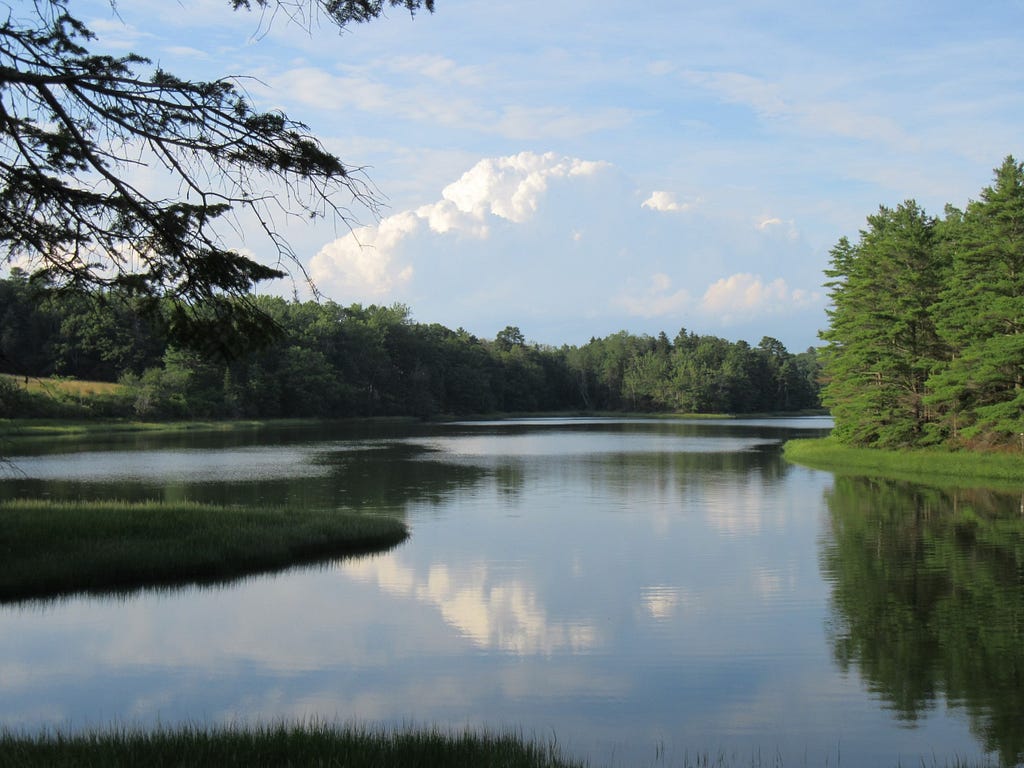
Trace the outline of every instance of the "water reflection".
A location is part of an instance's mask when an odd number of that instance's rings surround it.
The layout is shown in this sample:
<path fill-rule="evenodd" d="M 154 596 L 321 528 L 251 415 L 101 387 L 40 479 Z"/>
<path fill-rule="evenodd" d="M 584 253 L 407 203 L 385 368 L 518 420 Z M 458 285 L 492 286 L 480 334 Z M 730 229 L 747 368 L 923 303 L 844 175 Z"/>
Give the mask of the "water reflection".
<path fill-rule="evenodd" d="M 180 478 L 44 480 L 24 478 L 0 482 L 0 495 L 83 494 L 154 497 L 172 493 L 195 499 L 390 510 L 410 522 L 411 540 L 387 555 L 254 579 L 216 590 L 186 590 L 122 600 L 74 599 L 32 610 L 0 610 L 0 720 L 10 725 L 208 722 L 309 717 L 387 725 L 512 728 L 558 741 L 595 764 L 652 764 L 654 745 L 665 745 L 666 764 L 680 764 L 683 754 L 726 752 L 742 765 L 754 754 L 780 754 L 785 765 L 821 764 L 840 749 L 849 764 L 914 763 L 922 755 L 971 755 L 976 746 L 959 711 L 925 713 L 938 684 L 909 699 L 919 715 L 904 729 L 862 686 L 857 642 L 841 652 L 842 637 L 869 633 L 845 629 L 844 569 L 870 567 L 874 549 L 852 547 L 867 563 L 850 566 L 828 474 L 785 464 L 778 442 L 822 423 L 544 420 L 537 423 L 409 425 L 377 435 L 328 432 L 282 439 L 283 455 L 300 455 L 295 471 L 209 483 Z M 226 455 L 247 456 L 243 445 L 227 445 Z M 828 520 L 837 526 L 835 542 L 821 528 Z M 832 607 L 832 643 L 822 633 Z"/>
<path fill-rule="evenodd" d="M 497 650 L 518 655 L 539 654 L 549 655 L 555 651 L 582 652 L 598 646 L 598 629 L 586 620 L 573 622 L 552 620 L 535 590 L 521 579 L 497 575 L 484 563 L 457 569 L 442 563 L 433 564 L 423 578 L 393 556 L 369 559 L 340 566 L 344 572 L 356 579 L 373 583 L 393 596 L 410 597 L 437 607 L 445 621 L 479 648 Z"/>
<path fill-rule="evenodd" d="M 821 566 L 833 584 L 830 638 L 836 660 L 844 671 L 856 666 L 874 693 L 906 724 L 915 724 L 931 714 L 943 700 L 970 713 L 972 730 L 989 751 L 997 751 L 1005 765 L 1016 765 L 1024 759 L 1024 519 L 1020 513 L 1021 495 L 981 490 L 941 490 L 893 480 L 838 476 L 827 498 L 831 521 L 831 540 L 825 539 Z"/>

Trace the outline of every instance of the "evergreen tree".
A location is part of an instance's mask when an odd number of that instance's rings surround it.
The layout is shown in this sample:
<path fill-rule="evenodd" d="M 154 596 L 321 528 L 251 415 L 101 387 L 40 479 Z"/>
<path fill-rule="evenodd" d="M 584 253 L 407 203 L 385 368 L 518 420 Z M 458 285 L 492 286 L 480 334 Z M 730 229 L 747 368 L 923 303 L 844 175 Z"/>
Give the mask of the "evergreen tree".
<path fill-rule="evenodd" d="M 936 309 L 936 321 L 945 342 L 951 347 L 951 364 L 938 371 L 929 382 L 934 391 L 929 401 L 942 416 L 942 437 L 967 440 L 984 446 L 1015 443 L 1024 429 L 1024 233 L 1024 165 L 1009 157 L 995 171 L 995 183 L 982 191 L 979 201 L 971 202 L 950 233 L 952 271 L 946 288 Z"/>
<path fill-rule="evenodd" d="M 374 209 L 378 201 L 358 173 L 328 151 L 304 125 L 278 112 L 257 112 L 231 77 L 195 83 L 178 78 L 136 53 L 116 57 L 91 53 L 96 36 L 71 12 L 69 0 L 39 0 L 8 5 L 0 30 L 0 236 L 7 259 L 25 257 L 49 280 L 59 285 L 117 287 L 145 297 L 167 297 L 174 305 L 166 319 L 190 341 L 211 336 L 228 353 L 237 335 L 265 334 L 271 329 L 248 296 L 255 282 L 285 275 L 277 265 L 301 266 L 274 222 L 282 215 L 347 217 L 342 191 Z M 310 5 L 341 27 L 379 17 L 386 6 L 433 10 L 433 0 L 310 0 Z M 223 244 L 228 213 L 252 213 L 277 257 L 276 266 L 267 266 Z M 165 169 L 181 193 L 168 199 L 138 183 L 133 174 L 140 165 Z M 262 7 L 304 17 L 293 0 L 230 0 L 235 9 Z M 266 187 L 282 189 L 281 195 L 267 194 Z M 155 313 L 160 301 L 143 304 Z"/>
<path fill-rule="evenodd" d="M 826 271 L 833 307 L 829 310 L 830 328 L 821 334 L 826 343 L 823 403 L 833 410 L 836 436 L 847 443 L 898 447 L 920 441 L 928 418 L 925 383 L 938 361 L 944 358 L 943 346 L 937 334 L 931 311 L 948 269 L 941 250 L 936 248 L 936 222 L 912 200 L 892 209 L 884 207 L 868 219 L 868 228 L 862 231 L 856 246 L 844 238 L 830 251 L 832 268 Z"/>

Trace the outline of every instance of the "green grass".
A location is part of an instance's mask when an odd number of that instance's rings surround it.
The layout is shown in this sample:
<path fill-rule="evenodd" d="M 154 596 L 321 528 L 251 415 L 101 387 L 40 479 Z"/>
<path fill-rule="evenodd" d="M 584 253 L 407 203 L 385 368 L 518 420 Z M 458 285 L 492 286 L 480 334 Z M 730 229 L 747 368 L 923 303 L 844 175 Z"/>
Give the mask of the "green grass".
<path fill-rule="evenodd" d="M 295 564 L 386 549 L 404 540 L 408 534 L 405 524 L 391 517 L 340 512 L 233 507 L 186 503 L 99 501 L 95 502 L 17 500 L 0 503 L 0 601 L 13 601 L 85 591 L 131 590 L 150 586 L 223 581 L 259 572 L 278 570 Z"/>
<path fill-rule="evenodd" d="M 796 439 L 788 441 L 784 447 L 784 458 L 795 463 L 842 473 L 857 474 L 868 473 L 903 478 L 917 478 L 946 483 L 952 483 L 976 480 L 985 482 L 1024 483 L 1024 455 L 1017 453 L 984 453 L 938 449 L 920 449 L 886 450 L 874 448 L 860 448 L 843 445 L 831 437 L 814 439 Z"/>
<path fill-rule="evenodd" d="M 0 765 L 13 767 L 103 766 L 109 768 L 144 766 L 151 768 L 194 766 L 259 768 L 285 766 L 344 766 L 348 768 L 380 768 L 384 766 L 466 768 L 582 768 L 583 764 L 561 757 L 556 746 L 527 741 L 517 736 L 466 733 L 459 735 L 430 731 L 375 733 L 364 730 L 323 725 L 301 726 L 280 725 L 260 728 L 231 728 L 214 730 L 188 726 L 174 730 L 158 729 L 154 731 L 122 730 L 71 735 L 51 731 L 35 737 L 0 731 Z"/>

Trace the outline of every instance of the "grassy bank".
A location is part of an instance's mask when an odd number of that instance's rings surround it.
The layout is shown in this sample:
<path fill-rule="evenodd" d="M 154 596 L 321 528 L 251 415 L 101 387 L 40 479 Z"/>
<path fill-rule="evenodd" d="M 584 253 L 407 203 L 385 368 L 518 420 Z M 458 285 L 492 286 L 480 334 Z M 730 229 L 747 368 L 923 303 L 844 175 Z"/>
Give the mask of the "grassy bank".
<path fill-rule="evenodd" d="M 434 731 L 391 733 L 373 733 L 363 730 L 325 726 L 279 726 L 253 729 L 230 728 L 213 731 L 192 726 L 174 730 L 101 732 L 75 736 L 49 732 L 36 737 L 0 732 L 0 763 L 6 766 L 30 767 L 79 766 L 145 766 L 152 768 L 189 766 L 210 768 L 301 766 L 361 768 L 380 768 L 384 766 L 464 768 L 582 768 L 583 764 L 561 757 L 556 747 L 524 740 L 516 736 L 477 734 L 449 735 Z"/>
<path fill-rule="evenodd" d="M 905 478 L 926 478 L 947 483 L 976 480 L 985 482 L 1024 483 L 1024 456 L 1019 453 L 980 453 L 934 449 L 885 450 L 872 448 L 859 448 L 842 445 L 831 437 L 826 438 L 789 440 L 784 447 L 784 455 L 787 460 L 802 465 L 839 472 L 862 474 L 866 473 Z"/>
<path fill-rule="evenodd" d="M 230 507 L 187 503 L 65 502 L 30 500 L 0 502 L 0 602 L 88 591 L 127 590 L 150 586 L 223 581 L 255 573 L 281 569 L 300 562 L 384 550 L 407 538 L 405 524 L 392 518 L 339 512 Z"/>

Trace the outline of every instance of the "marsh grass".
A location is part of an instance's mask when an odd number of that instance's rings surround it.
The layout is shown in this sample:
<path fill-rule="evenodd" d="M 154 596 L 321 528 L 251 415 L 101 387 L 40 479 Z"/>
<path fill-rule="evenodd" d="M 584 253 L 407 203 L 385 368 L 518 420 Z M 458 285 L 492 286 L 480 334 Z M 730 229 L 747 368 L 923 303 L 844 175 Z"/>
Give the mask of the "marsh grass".
<path fill-rule="evenodd" d="M 545 743 L 511 732 L 500 734 L 481 732 L 448 733 L 437 730 L 377 730 L 321 724 L 280 724 L 271 726 L 207 728 L 196 726 L 147 730 L 120 728 L 74 734 L 50 731 L 32 735 L 0 729 L 0 764 L 14 768 L 68 768 L 72 766 L 99 766 L 121 768 L 130 766 L 212 768 L 329 767 L 366 768 L 584 768 L 591 763 L 564 755 L 555 739 Z M 755 754 L 748 756 L 702 753 L 684 756 L 679 763 L 659 750 L 650 766 L 656 768 L 785 768 L 781 756 Z M 935 757 L 909 763 L 920 768 L 990 768 L 993 763 L 964 761 L 956 757 L 941 764 Z M 819 764 L 838 767 L 844 763 L 839 754 Z M 610 765 L 627 768 L 614 760 Z"/>
<path fill-rule="evenodd" d="M 376 732 L 355 728 L 339 728 L 326 725 L 280 725 L 255 728 L 225 728 L 213 730 L 189 726 L 171 730 L 161 728 L 151 731 L 127 729 L 71 735 L 53 731 L 33 736 L 0 731 L 0 764 L 15 767 L 103 766 L 113 768 L 124 766 L 145 766 L 153 768 L 188 766 L 235 767 L 306 766 L 360 768 L 380 768 L 384 766 L 464 768 L 581 768 L 585 764 L 562 757 L 556 745 L 529 741 L 512 734 L 498 735 L 483 733 L 448 734 L 438 731 Z"/>
<path fill-rule="evenodd" d="M 98 502 L 17 500 L 0 502 L 0 601 L 6 602 L 80 592 L 130 590 L 151 586 L 224 581 L 256 573 L 282 569 L 300 563 L 383 550 L 398 544 L 409 535 L 403 522 L 386 516 L 327 511 L 222 506 L 192 503 L 102 501 Z"/>
<path fill-rule="evenodd" d="M 786 460 L 802 465 L 848 474 L 863 474 L 868 473 L 900 479 L 921 479 L 941 485 L 963 484 L 973 480 L 983 481 L 987 485 L 1024 483 L 1024 456 L 1020 453 L 987 453 L 933 449 L 886 450 L 873 448 L 859 448 L 842 445 L 831 437 L 815 439 L 796 439 L 788 441 L 783 448 Z"/>

